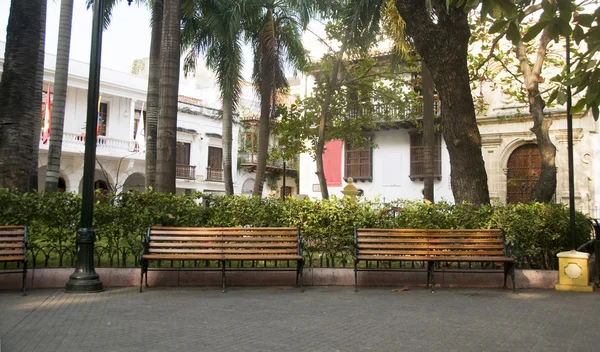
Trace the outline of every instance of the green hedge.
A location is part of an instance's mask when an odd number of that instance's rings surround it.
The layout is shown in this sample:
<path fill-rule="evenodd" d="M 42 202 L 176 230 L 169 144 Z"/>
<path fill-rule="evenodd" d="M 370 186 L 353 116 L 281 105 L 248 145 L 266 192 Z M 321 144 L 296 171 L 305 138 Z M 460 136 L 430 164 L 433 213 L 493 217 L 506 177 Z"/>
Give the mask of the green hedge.
<path fill-rule="evenodd" d="M 398 200 L 391 203 L 382 203 L 375 200 L 355 203 L 334 197 L 330 200 L 289 199 L 284 202 L 272 199 L 248 198 L 240 196 L 223 197 L 198 193 L 181 196 L 152 192 L 130 192 L 107 196 L 106 202 L 95 202 L 94 225 L 98 238 L 98 244 L 113 248 L 139 248 L 141 239 L 150 225 L 223 227 L 244 226 L 261 227 L 294 226 L 300 225 L 307 251 L 315 253 L 330 253 L 351 252 L 353 241 L 353 227 L 406 228 L 503 228 L 520 267 L 556 269 L 555 253 L 569 249 L 569 219 L 568 208 L 561 204 L 536 203 L 501 206 L 478 206 L 440 202 L 432 205 L 414 201 Z M 0 224 L 29 224 L 30 242 L 37 247 L 72 248 L 79 223 L 81 200 L 79 195 L 68 193 L 35 193 L 19 194 L 0 188 Z M 590 240 L 591 229 L 584 214 L 577 213 L 576 246 Z"/>

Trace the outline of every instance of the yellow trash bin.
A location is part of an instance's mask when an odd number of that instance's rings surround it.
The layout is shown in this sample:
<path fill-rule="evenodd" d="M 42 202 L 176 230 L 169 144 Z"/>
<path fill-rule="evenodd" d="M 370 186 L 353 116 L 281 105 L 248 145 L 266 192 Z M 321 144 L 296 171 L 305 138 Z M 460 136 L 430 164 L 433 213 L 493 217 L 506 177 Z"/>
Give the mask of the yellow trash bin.
<path fill-rule="evenodd" d="M 590 255 L 589 253 L 579 252 L 572 250 L 571 251 L 563 252 L 557 254 L 559 261 L 559 283 L 554 286 L 556 290 L 564 291 L 593 292 L 593 286 L 589 284 L 588 259 Z"/>

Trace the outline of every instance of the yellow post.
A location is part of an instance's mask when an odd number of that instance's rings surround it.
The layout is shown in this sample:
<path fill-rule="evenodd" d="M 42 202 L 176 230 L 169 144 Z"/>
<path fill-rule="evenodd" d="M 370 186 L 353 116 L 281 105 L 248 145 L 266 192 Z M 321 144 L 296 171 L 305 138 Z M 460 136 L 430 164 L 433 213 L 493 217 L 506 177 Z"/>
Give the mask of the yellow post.
<path fill-rule="evenodd" d="M 590 255 L 589 253 L 579 252 L 572 250 L 571 251 L 558 253 L 557 256 L 559 260 L 559 283 L 555 285 L 555 290 L 565 291 L 588 292 L 593 292 L 593 285 L 589 285 L 588 259 Z"/>
<path fill-rule="evenodd" d="M 353 201 L 356 201 L 357 196 L 359 192 L 357 187 L 353 185 L 353 180 L 350 176 L 347 181 L 348 183 L 341 192 L 345 195 L 343 196 L 349 198 Z"/>

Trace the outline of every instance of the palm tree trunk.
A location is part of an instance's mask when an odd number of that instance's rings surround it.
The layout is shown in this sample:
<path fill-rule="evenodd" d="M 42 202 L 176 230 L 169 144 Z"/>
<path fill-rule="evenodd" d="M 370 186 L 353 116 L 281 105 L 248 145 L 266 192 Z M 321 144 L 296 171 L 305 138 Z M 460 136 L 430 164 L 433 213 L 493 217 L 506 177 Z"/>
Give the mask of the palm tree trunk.
<path fill-rule="evenodd" d="M 226 195 L 233 195 L 234 193 L 232 171 L 232 143 L 233 101 L 229 98 L 223 98 L 223 104 L 222 108 L 223 114 L 222 134 L 223 138 L 223 152 L 224 154 L 223 159 L 224 179 Z"/>
<path fill-rule="evenodd" d="M 259 135 L 258 156 L 255 183 L 253 191 L 253 196 L 261 197 L 263 192 L 263 187 L 268 156 L 268 152 L 270 132 L 270 122 L 271 115 L 273 94 L 275 82 L 275 71 L 277 55 L 275 46 L 275 26 L 274 26 L 272 9 L 268 9 L 268 19 L 259 36 L 260 40 L 261 60 L 260 65 L 262 78 L 259 84 L 261 104 L 261 112 L 259 124 Z"/>
<path fill-rule="evenodd" d="M 155 0 L 152 9 L 152 25 L 151 42 L 149 62 L 149 71 L 147 97 L 146 130 L 146 172 L 146 188 L 150 187 L 155 188 L 156 184 L 157 143 L 157 132 L 159 112 L 159 96 L 160 74 L 161 41 L 162 35 L 163 7 L 163 0 Z"/>
<path fill-rule="evenodd" d="M 38 190 L 38 170 L 39 146 L 41 134 L 41 112 L 43 95 L 42 93 L 44 84 L 43 80 L 44 74 L 45 48 L 46 20 L 47 4 L 47 0 L 44 0 L 41 10 L 42 10 L 42 19 L 40 35 L 40 47 L 39 45 L 40 54 L 38 60 L 36 83 L 39 87 L 39 92 L 34 93 L 40 98 L 36 101 L 34 101 L 35 105 L 33 109 L 40 112 L 37 119 L 34 119 L 34 129 L 33 142 L 32 146 L 33 148 L 31 170 L 30 181 L 32 190 Z"/>
<path fill-rule="evenodd" d="M 270 82 L 269 83 L 267 79 L 263 81 L 263 85 L 261 88 L 261 114 L 259 124 L 258 144 L 257 167 L 253 192 L 253 196 L 261 197 L 263 192 L 263 186 L 265 177 L 266 165 L 268 157 L 268 152 L 270 132 L 270 126 L 271 106 L 270 102 L 271 96 L 271 89 L 268 87 Z"/>
<path fill-rule="evenodd" d="M 32 190 L 31 183 L 34 148 L 36 118 L 39 131 L 41 108 L 41 84 L 38 84 L 38 73 L 41 53 L 40 48 L 41 33 L 44 22 L 46 0 L 32 0 L 28 1 L 12 0 L 7 29 L 7 36 L 2 79 L 0 83 L 0 187 L 26 192 Z M 38 105 L 40 109 L 35 109 L 37 101 Z"/>
<path fill-rule="evenodd" d="M 446 7 L 446 0 L 431 0 L 437 15 L 437 23 L 433 23 L 431 15 L 422 0 L 396 0 L 396 6 L 401 16 L 406 21 L 406 32 L 412 38 L 419 53 L 430 70 L 442 104 L 441 115 L 441 124 L 450 159 L 451 173 L 451 185 L 455 202 L 459 203 L 465 201 L 475 204 L 489 204 L 489 194 L 486 171 L 481 150 L 481 137 L 478 130 L 472 97 L 467 66 L 467 53 L 470 31 L 466 13 L 463 8 Z"/>
<path fill-rule="evenodd" d="M 161 192 L 176 193 L 176 152 L 178 91 L 180 60 L 180 26 L 181 0 L 169 0 L 165 2 L 163 17 L 163 28 L 161 44 L 159 107 L 160 114 L 158 124 L 158 130 L 156 172 L 156 189 Z"/>
<path fill-rule="evenodd" d="M 53 105 L 53 112 L 49 145 L 48 158 L 48 162 L 45 185 L 45 192 L 55 192 L 58 187 L 58 181 L 60 169 L 60 164 L 63 136 L 65 105 L 66 104 L 68 72 L 69 65 L 71 32 L 73 13 L 73 0 L 61 0 L 61 6 L 56 63 Z"/>

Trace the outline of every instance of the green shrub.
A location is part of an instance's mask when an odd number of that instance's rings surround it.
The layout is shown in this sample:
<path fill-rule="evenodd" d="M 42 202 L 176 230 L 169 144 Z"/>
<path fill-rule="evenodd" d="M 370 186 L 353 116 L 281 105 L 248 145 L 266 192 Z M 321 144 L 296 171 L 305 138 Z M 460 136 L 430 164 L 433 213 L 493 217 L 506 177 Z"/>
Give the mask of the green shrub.
<path fill-rule="evenodd" d="M 235 196 L 224 197 L 199 193 L 180 196 L 155 192 L 128 192 L 106 197 L 106 201 L 94 203 L 94 224 L 98 246 L 105 246 L 112 259 L 127 248 L 134 254 L 139 248 L 149 226 L 224 227 L 248 226 L 261 227 L 300 226 L 307 252 L 324 256 L 333 263 L 347 264 L 353 245 L 353 226 L 383 228 L 503 228 L 508 242 L 512 245 L 519 267 L 556 269 L 556 253 L 570 248 L 568 208 L 564 205 L 540 203 L 499 206 L 474 206 L 466 203 L 457 205 L 444 202 L 429 205 L 419 201 L 396 200 L 390 203 L 382 203 L 377 200 L 363 200 L 357 203 L 333 196 L 330 200 L 317 200 L 289 198 L 285 201 L 253 197 Z M 19 194 L 0 188 L 0 224 L 29 224 L 30 242 L 37 248 L 52 247 L 62 251 L 73 248 L 76 230 L 80 227 L 81 197 L 70 193 L 33 193 Z M 590 239 L 591 229 L 585 215 L 578 213 L 576 221 L 576 247 Z"/>

